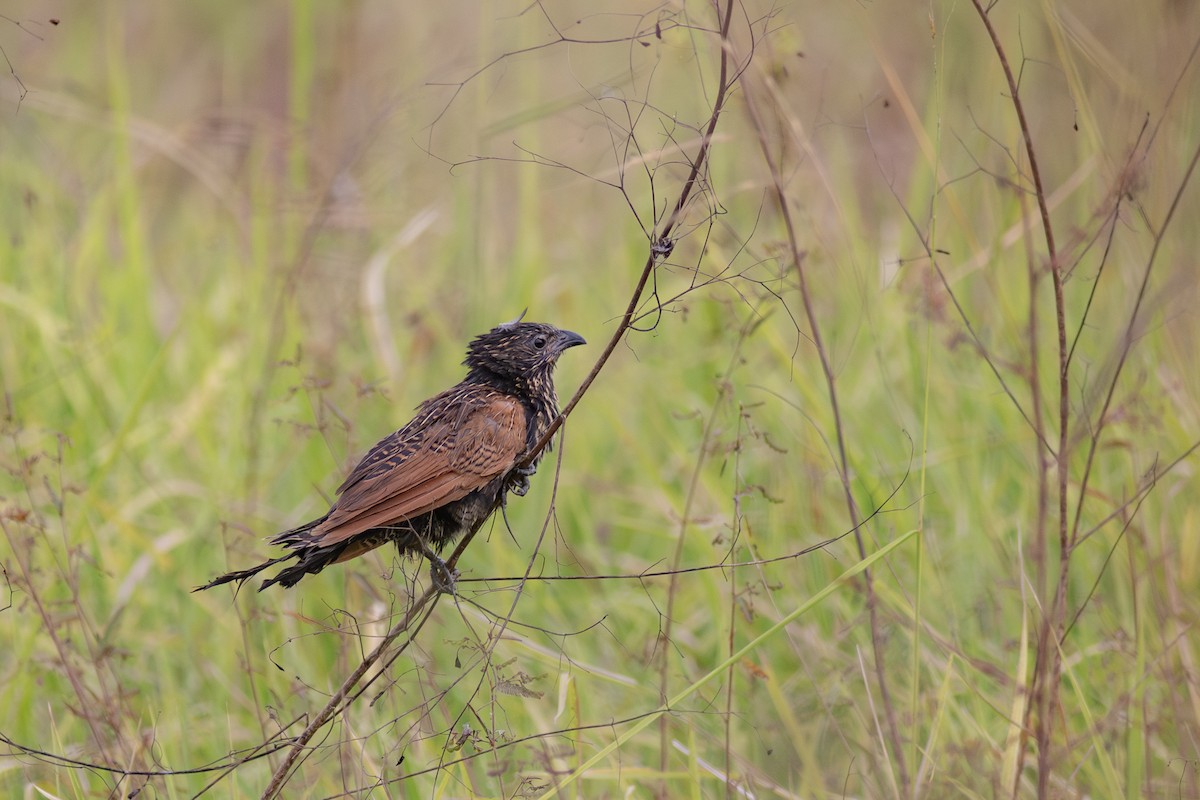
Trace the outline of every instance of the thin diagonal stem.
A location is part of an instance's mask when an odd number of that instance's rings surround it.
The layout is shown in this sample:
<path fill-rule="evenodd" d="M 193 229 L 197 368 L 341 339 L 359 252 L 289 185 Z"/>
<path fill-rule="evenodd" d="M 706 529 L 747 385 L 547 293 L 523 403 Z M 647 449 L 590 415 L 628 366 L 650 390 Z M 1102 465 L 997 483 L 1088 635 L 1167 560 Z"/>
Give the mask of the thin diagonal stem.
<path fill-rule="evenodd" d="M 718 8 L 721 49 L 718 85 L 711 115 L 690 168 L 689 174 L 671 211 L 658 231 L 654 241 L 668 239 L 682 217 L 683 211 L 708 163 L 709 152 L 716 128 L 730 89 L 739 74 L 730 70 L 729 31 L 733 7 L 733 0 L 727 0 L 723 12 Z M 537 442 L 526 454 L 519 466 L 527 466 L 542 452 L 565 420 L 572 412 L 606 364 L 632 323 L 643 294 L 660 257 L 655 251 L 652 244 L 642 271 L 621 320 L 592 368 L 571 399 Z"/>
<path fill-rule="evenodd" d="M 307 752 L 307 744 L 330 720 L 358 695 L 352 694 L 365 675 L 383 656 L 400 636 L 408 632 L 409 636 L 406 643 L 412 641 L 434 609 L 441 592 L 432 584 L 423 595 L 412 603 L 401 619 L 363 660 L 357 668 L 346 677 L 341 686 L 301 733 L 293 740 L 286 756 L 276 770 L 261 797 L 266 800 L 278 797 L 300 757 Z M 447 565 L 452 568 L 462 550 L 470 540 L 469 536 L 462 541 Z"/>

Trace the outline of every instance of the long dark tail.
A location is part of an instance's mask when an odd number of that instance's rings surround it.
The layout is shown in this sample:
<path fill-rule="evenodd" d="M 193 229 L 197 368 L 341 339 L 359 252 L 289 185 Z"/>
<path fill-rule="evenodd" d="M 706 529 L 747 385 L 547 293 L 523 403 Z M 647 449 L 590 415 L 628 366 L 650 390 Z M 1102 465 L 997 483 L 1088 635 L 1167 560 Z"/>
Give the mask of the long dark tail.
<path fill-rule="evenodd" d="M 277 563 L 298 557 L 299 553 L 289 553 L 280 557 L 272 559 L 250 568 L 225 574 L 218 577 L 206 584 L 195 588 L 193 592 L 203 591 L 217 586 L 232 582 L 237 582 L 239 586 L 252 577 Z"/>
<path fill-rule="evenodd" d="M 193 592 L 206 590 L 227 583 L 236 582 L 240 585 L 260 573 L 278 563 L 292 559 L 299 559 L 297 563 L 290 565 L 263 582 L 259 589 L 261 591 L 274 584 L 279 584 L 285 587 L 292 587 L 307 575 L 318 573 L 327 566 L 341 560 L 342 551 L 346 549 L 345 542 L 325 547 L 315 547 L 303 548 L 243 570 L 231 572 L 220 576 L 207 583 L 192 590 Z"/>
<path fill-rule="evenodd" d="M 298 563 L 288 566 L 259 586 L 259 592 L 276 583 L 289 588 L 307 575 L 317 573 L 330 564 L 340 560 L 348 543 L 344 542 L 322 547 L 304 544 L 306 533 L 324 521 L 323 517 L 290 530 L 277 534 L 271 538 L 271 542 L 291 548 L 291 552 L 249 568 L 224 574 L 197 588 L 193 592 L 206 590 L 227 583 L 236 582 L 240 586 L 253 577 L 278 563 L 297 558 Z"/>

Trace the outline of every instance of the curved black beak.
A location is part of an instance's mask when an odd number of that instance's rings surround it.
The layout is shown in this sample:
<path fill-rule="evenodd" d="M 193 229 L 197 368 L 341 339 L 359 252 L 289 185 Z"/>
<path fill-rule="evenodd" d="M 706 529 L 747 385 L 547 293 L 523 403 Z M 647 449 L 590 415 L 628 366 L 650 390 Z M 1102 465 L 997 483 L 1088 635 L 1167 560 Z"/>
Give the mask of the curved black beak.
<path fill-rule="evenodd" d="M 560 330 L 560 343 L 559 347 L 560 351 L 575 346 L 587 344 L 586 340 L 577 333 L 567 330 Z"/>

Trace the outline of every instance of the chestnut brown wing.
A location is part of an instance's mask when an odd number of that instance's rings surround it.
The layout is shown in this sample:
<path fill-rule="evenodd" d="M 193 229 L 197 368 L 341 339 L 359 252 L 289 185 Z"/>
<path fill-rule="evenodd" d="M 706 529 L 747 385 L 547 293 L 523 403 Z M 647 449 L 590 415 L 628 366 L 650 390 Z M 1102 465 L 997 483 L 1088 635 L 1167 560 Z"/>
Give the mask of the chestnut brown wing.
<path fill-rule="evenodd" d="M 457 398 L 434 414 L 421 419 L 423 436 L 404 435 L 411 425 L 393 435 L 399 437 L 395 443 L 381 442 L 349 476 L 327 518 L 306 537 L 313 546 L 325 546 L 338 543 L 377 526 L 397 523 L 420 516 L 462 498 L 508 472 L 526 447 L 526 414 L 518 399 L 491 391 L 484 398 Z"/>

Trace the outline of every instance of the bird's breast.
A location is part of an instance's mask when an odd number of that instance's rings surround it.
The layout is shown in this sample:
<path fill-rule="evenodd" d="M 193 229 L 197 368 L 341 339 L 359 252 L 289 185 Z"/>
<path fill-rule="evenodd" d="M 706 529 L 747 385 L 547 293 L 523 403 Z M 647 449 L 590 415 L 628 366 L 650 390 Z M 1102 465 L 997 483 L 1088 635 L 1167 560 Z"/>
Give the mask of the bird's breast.
<path fill-rule="evenodd" d="M 549 397 L 533 403 L 529 421 L 527 435 L 526 450 L 531 449 L 547 431 L 550 425 L 558 414 L 557 397 L 551 392 Z"/>

